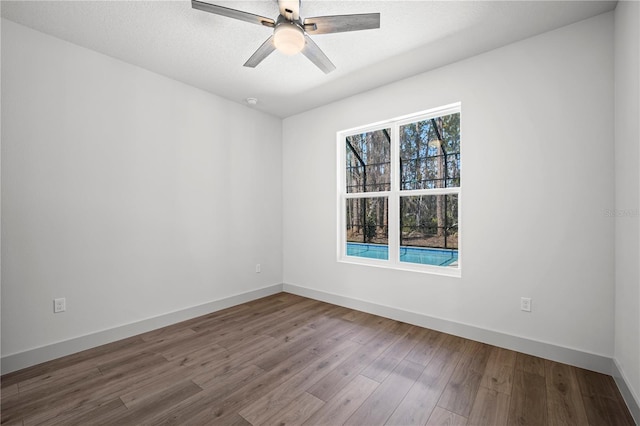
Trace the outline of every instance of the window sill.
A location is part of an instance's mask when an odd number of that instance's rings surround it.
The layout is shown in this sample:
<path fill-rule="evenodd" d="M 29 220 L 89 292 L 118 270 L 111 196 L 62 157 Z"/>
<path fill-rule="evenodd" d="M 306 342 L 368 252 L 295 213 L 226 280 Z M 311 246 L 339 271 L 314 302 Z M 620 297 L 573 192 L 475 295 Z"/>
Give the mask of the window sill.
<path fill-rule="evenodd" d="M 337 259 L 339 263 L 351 264 L 365 266 L 370 266 L 387 269 L 405 271 L 416 272 L 450 277 L 461 278 L 461 267 L 443 267 L 431 265 L 427 265 L 404 262 L 393 262 L 386 260 L 369 259 L 355 256 L 344 256 Z"/>

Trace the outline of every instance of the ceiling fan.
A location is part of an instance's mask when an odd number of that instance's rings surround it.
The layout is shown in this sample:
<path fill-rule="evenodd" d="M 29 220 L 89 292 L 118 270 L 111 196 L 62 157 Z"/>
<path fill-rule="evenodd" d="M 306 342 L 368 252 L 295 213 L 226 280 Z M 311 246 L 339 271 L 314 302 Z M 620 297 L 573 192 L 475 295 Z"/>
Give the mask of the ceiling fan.
<path fill-rule="evenodd" d="M 276 49 L 287 55 L 293 55 L 301 52 L 306 57 L 325 73 L 335 70 L 335 66 L 308 35 L 336 33 L 380 28 L 380 13 L 323 16 L 303 19 L 300 16 L 300 0 L 278 0 L 280 14 L 275 20 L 257 15 L 196 0 L 192 0 L 192 8 L 244 21 L 274 29 L 273 33 L 246 62 L 243 66 L 254 68 Z"/>

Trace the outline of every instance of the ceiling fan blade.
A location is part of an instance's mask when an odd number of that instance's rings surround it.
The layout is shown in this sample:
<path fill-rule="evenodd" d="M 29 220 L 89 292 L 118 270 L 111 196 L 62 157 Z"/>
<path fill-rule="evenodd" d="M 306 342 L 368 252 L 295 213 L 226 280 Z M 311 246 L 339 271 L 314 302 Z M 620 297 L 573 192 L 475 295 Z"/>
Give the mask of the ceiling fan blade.
<path fill-rule="evenodd" d="M 380 13 L 371 13 L 369 14 L 339 15 L 308 18 L 304 19 L 304 28 L 306 32 L 313 35 L 318 34 L 323 34 L 374 29 L 380 28 Z"/>
<path fill-rule="evenodd" d="M 275 46 L 273 42 L 274 37 L 273 35 L 267 39 L 257 50 L 247 61 L 244 65 L 246 67 L 255 68 L 259 64 L 269 55 L 275 50 Z"/>
<path fill-rule="evenodd" d="M 331 72 L 337 68 L 322 51 L 313 41 L 309 36 L 305 34 L 305 46 L 301 52 L 312 62 L 326 74 Z"/>
<path fill-rule="evenodd" d="M 269 27 L 275 27 L 275 21 L 272 19 L 249 13 L 212 4 L 196 0 L 192 0 L 192 8 L 215 14 L 252 23 Z"/>
<path fill-rule="evenodd" d="M 300 19 L 300 14 L 299 16 L 300 8 L 300 0 L 277 0 L 278 2 L 280 14 L 286 18 L 291 21 L 296 21 Z"/>

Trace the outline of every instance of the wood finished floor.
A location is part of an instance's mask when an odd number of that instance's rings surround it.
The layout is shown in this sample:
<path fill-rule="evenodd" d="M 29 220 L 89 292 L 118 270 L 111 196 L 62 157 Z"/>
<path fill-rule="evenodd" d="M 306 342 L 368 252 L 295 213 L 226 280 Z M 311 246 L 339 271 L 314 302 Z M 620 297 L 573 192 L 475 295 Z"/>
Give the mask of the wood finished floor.
<path fill-rule="evenodd" d="M 569 425 L 634 425 L 611 377 L 384 318 L 288 294 L 282 293 L 2 376 L 1 425 L 100 425 L 212 424 L 221 425 Z"/>

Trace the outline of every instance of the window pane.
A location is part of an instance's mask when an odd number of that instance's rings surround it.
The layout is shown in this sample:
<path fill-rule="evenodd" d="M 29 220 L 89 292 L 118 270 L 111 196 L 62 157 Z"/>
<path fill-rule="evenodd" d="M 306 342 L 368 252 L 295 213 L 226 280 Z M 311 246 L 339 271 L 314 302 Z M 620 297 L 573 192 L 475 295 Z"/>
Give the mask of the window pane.
<path fill-rule="evenodd" d="M 442 195 L 427 195 L 404 197 L 400 197 L 400 261 L 405 262 L 445 266 L 457 266 L 458 254 L 458 194 L 444 194 Z"/>
<path fill-rule="evenodd" d="M 457 113 L 400 126 L 400 173 L 401 177 L 400 188 L 402 190 L 460 187 L 460 114 Z"/>
<path fill-rule="evenodd" d="M 349 256 L 354 256 L 381 259 L 388 259 L 388 197 L 378 197 L 374 198 L 346 199 L 346 254 Z"/>
<path fill-rule="evenodd" d="M 346 137 L 346 187 L 347 193 L 390 191 L 390 129 L 384 129 Z"/>

